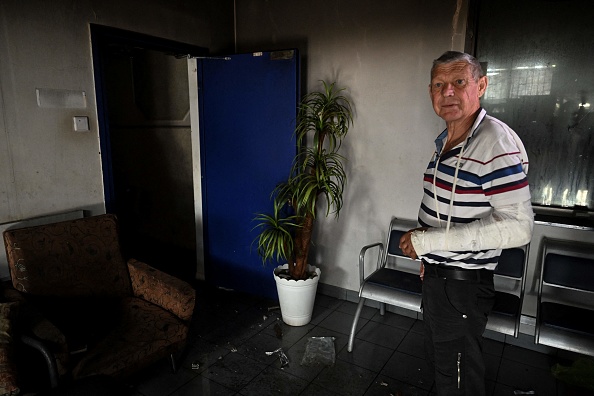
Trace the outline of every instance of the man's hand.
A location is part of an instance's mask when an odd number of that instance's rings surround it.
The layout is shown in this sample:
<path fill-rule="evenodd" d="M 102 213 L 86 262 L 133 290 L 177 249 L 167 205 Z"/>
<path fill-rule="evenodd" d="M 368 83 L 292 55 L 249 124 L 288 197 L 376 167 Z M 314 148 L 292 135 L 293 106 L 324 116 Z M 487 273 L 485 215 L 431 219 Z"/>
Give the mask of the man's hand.
<path fill-rule="evenodd" d="M 422 228 L 418 228 L 407 231 L 401 238 L 399 243 L 399 247 L 405 255 L 410 257 L 413 259 L 417 259 L 418 257 L 415 250 L 411 240 L 411 236 L 412 232 L 417 231 L 423 231 L 428 228 L 424 227 Z"/>

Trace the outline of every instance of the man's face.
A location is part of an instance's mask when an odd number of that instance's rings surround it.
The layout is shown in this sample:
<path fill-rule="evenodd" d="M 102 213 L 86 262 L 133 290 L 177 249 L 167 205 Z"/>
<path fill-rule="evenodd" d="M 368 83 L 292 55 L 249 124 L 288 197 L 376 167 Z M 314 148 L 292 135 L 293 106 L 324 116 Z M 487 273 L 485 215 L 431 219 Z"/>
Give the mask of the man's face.
<path fill-rule="evenodd" d="M 484 76 L 480 78 L 478 82 L 474 80 L 469 63 L 460 61 L 437 66 L 433 73 L 429 90 L 434 110 L 436 114 L 447 122 L 461 121 L 473 115 L 480 107 L 480 102 L 479 98 L 484 94 L 487 86 L 487 78 Z"/>

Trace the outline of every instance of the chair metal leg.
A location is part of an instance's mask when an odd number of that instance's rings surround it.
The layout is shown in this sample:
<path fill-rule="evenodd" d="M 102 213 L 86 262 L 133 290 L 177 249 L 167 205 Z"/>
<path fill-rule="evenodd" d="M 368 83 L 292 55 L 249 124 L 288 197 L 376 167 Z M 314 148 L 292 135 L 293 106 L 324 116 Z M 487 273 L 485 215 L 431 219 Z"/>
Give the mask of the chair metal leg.
<path fill-rule="evenodd" d="M 380 315 L 384 316 L 383 315 L 385 314 L 385 310 L 386 304 L 384 303 L 380 303 Z"/>
<path fill-rule="evenodd" d="M 347 348 L 348 352 L 352 352 L 354 340 L 355 335 L 358 322 L 365 300 L 365 298 L 360 298 L 354 317 L 352 325 Z"/>

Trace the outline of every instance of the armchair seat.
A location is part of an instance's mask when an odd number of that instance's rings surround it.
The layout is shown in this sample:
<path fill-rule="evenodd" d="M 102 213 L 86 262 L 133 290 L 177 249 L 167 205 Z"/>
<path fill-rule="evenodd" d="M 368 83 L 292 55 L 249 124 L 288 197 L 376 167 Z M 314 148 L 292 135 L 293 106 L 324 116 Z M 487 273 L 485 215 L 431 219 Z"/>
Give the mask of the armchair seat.
<path fill-rule="evenodd" d="M 178 351 L 185 341 L 187 334 L 187 325 L 173 314 L 156 305 L 136 297 L 126 297 L 121 300 L 112 320 L 114 324 L 101 338 L 97 340 L 72 370 L 74 379 L 95 375 L 109 375 L 115 377 L 124 377 L 144 367 L 146 362 L 153 362 Z"/>

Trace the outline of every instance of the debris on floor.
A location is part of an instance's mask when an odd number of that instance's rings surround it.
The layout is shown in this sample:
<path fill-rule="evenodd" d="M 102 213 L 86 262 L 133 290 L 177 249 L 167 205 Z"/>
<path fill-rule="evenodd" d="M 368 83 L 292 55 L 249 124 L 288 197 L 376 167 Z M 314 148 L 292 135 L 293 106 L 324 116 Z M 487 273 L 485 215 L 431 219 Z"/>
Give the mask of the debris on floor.
<path fill-rule="evenodd" d="M 279 348 L 274 351 L 270 352 L 264 352 L 269 356 L 276 354 L 279 356 L 280 363 L 280 367 L 283 368 L 289 365 L 289 360 L 288 358 L 282 349 L 283 348 Z"/>
<path fill-rule="evenodd" d="M 335 337 L 310 337 L 307 341 L 305 352 L 300 365 L 306 366 L 317 365 L 315 364 L 332 365 L 335 363 L 335 350 L 334 343 Z"/>

